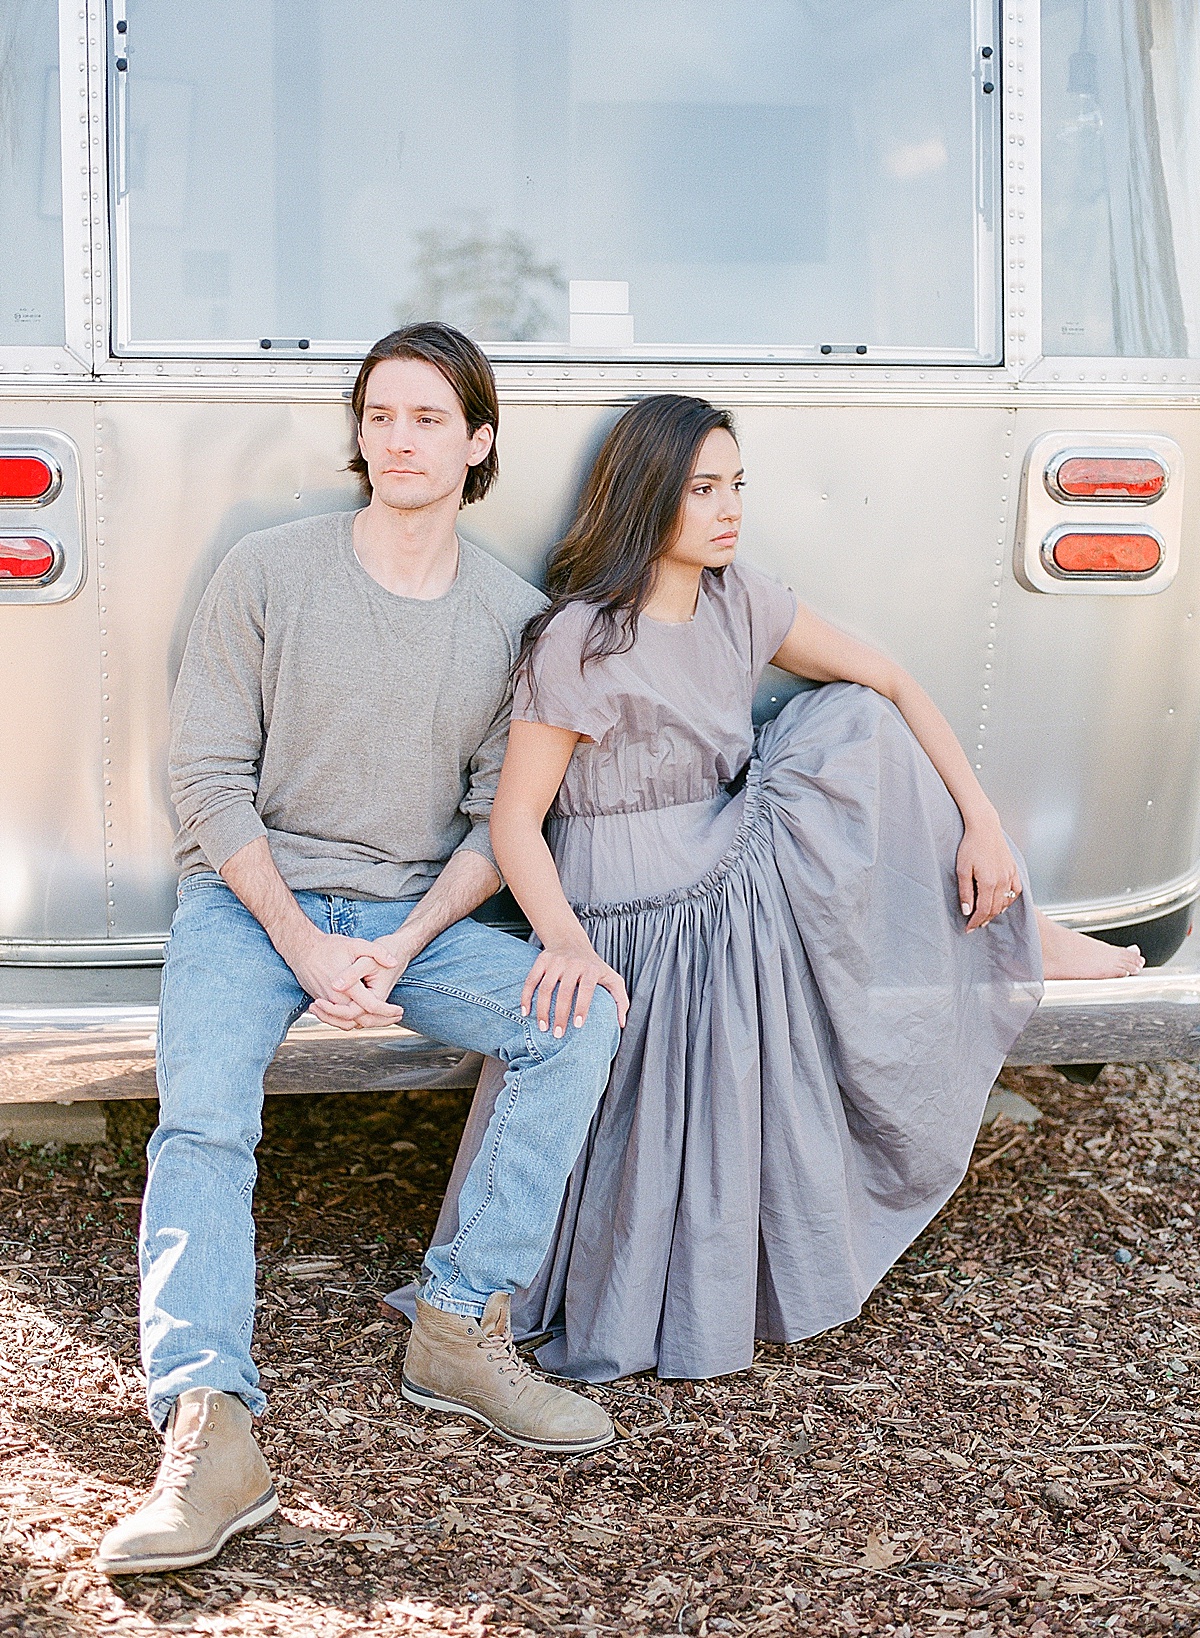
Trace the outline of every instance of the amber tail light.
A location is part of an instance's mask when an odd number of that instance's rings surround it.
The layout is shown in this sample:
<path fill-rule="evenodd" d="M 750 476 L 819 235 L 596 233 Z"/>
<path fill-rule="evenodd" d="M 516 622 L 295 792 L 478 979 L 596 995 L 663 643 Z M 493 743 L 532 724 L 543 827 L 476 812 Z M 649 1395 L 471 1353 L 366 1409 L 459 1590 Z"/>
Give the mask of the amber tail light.
<path fill-rule="evenodd" d="M 34 454 L 5 452 L 0 454 L 0 501 L 17 502 L 25 504 L 43 503 L 52 498 L 59 485 L 60 477 L 56 464 L 41 455 Z"/>
<path fill-rule="evenodd" d="M 1066 451 L 1054 458 L 1045 471 L 1045 485 L 1051 495 L 1063 502 L 1114 502 L 1148 504 L 1158 499 L 1167 488 L 1168 472 L 1162 460 L 1150 451 Z"/>
<path fill-rule="evenodd" d="M 1042 560 L 1051 573 L 1061 578 L 1082 578 L 1124 580 L 1145 578 L 1158 568 L 1164 556 L 1163 542 L 1156 532 L 1149 530 L 1117 530 L 1067 526 L 1051 531 L 1042 546 Z"/>
<path fill-rule="evenodd" d="M 60 556 L 57 546 L 50 540 L 40 536 L 0 536 L 0 580 L 30 580 L 47 581 L 52 578 L 60 563 Z"/>

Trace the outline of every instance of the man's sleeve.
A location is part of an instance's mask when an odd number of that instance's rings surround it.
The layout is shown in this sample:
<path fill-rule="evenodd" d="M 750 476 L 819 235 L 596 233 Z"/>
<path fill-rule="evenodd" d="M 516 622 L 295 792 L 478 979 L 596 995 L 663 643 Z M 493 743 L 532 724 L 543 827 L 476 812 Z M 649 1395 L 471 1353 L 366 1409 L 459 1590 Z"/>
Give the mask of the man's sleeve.
<path fill-rule="evenodd" d="M 513 705 L 513 694 L 511 680 L 500 705 L 482 742 L 470 761 L 466 794 L 460 804 L 460 811 L 469 817 L 471 828 L 455 851 L 474 851 L 488 860 L 503 884 L 503 878 L 496 863 L 490 841 L 489 820 L 507 744 Z M 508 641 L 510 666 L 514 663 L 520 648 L 522 632 L 528 620 L 546 606 L 547 600 L 543 594 L 524 582 L 515 581 L 519 596 L 512 603 L 504 620 Z"/>
<path fill-rule="evenodd" d="M 257 566 L 236 549 L 218 568 L 193 621 L 172 702 L 169 765 L 170 789 L 180 826 L 196 842 L 211 868 L 218 871 L 241 848 L 267 833 L 255 807 L 264 734 L 262 679 L 265 593 Z"/>
<path fill-rule="evenodd" d="M 500 875 L 490 843 L 489 820 L 508 737 L 512 698 L 509 690 L 481 745 L 470 760 L 467 790 L 459 809 L 469 818 L 471 828 L 454 852 L 473 851 L 483 856 Z"/>

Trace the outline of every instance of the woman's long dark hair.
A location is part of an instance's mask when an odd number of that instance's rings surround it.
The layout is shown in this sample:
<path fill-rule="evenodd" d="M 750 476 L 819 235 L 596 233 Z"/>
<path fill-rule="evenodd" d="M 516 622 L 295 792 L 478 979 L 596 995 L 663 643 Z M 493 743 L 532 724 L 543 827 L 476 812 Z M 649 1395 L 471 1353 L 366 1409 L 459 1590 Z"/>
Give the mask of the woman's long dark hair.
<path fill-rule="evenodd" d="M 569 531 L 552 553 L 547 570 L 548 607 L 532 618 L 525 629 L 516 672 L 528 671 L 534 646 L 555 615 L 569 603 L 581 601 L 593 606 L 595 614 L 581 657 L 581 667 L 590 660 L 628 650 L 636 638 L 637 622 L 653 590 L 656 564 L 673 543 L 686 490 L 701 444 L 712 430 L 723 429 L 736 436 L 731 414 L 700 399 L 674 394 L 648 396 L 625 412 L 607 435 L 590 472 Z"/>

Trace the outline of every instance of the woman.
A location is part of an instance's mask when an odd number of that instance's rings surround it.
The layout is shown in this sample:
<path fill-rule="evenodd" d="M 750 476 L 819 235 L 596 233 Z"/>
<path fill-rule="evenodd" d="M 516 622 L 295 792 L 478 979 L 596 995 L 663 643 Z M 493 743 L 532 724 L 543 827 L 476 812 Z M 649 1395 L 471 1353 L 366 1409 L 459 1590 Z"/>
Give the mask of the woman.
<path fill-rule="evenodd" d="M 513 1305 L 517 1334 L 553 1333 L 538 1362 L 565 1375 L 598 1382 L 652 1367 L 664 1376 L 705 1377 L 748 1367 L 756 1336 L 790 1342 L 853 1318 L 876 1283 L 962 1180 L 990 1086 L 1040 996 L 1042 976 L 1122 976 L 1143 964 L 1135 947 L 1123 951 L 1047 923 L 1024 894 L 1022 867 L 945 719 L 915 681 L 885 656 L 818 619 L 782 585 L 734 562 L 741 516 L 742 466 L 730 416 L 700 400 L 670 395 L 646 399 L 621 417 L 602 447 L 570 531 L 549 564 L 550 607 L 530 623 L 517 671 L 511 736 L 490 823 L 496 859 L 541 943 L 522 1004 L 558 1034 L 582 1019 L 597 984 L 614 994 L 625 1030 L 606 1096 L 573 1176 L 555 1244 L 534 1286 Z M 796 696 L 754 740 L 750 705 L 767 662 L 828 686 Z M 495 1084 L 485 1072 L 456 1172 L 468 1163 L 494 1103 Z"/>

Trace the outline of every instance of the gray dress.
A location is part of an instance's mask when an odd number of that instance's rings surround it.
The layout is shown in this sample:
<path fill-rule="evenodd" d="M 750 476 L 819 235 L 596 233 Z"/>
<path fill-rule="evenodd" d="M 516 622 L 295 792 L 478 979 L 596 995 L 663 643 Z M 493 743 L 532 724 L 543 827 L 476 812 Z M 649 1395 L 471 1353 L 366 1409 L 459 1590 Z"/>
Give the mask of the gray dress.
<path fill-rule="evenodd" d="M 748 1367 L 756 1338 L 796 1341 L 853 1318 L 876 1283 L 948 1199 L 964 1175 L 990 1086 L 1041 995 L 1041 953 L 1031 904 L 1024 895 L 991 926 L 968 935 L 957 902 L 955 858 L 963 827 L 955 803 L 894 705 L 867 688 L 839 682 L 799 695 L 754 739 L 750 713 L 757 683 L 795 616 L 791 591 L 740 564 L 704 577 L 694 620 L 675 626 L 643 618 L 631 651 L 579 667 L 592 610 L 575 604 L 555 618 L 536 650 L 532 688 L 518 682 L 513 715 L 581 732 L 547 829 L 564 888 L 599 954 L 624 976 L 633 1002 L 605 1097 L 570 1181 L 555 1240 L 535 1284 L 513 1302 L 517 1334 L 553 1333 L 537 1357 L 548 1370 L 599 1382 L 650 1368 L 667 1377 L 708 1377 Z M 485 1130 L 500 1078 L 484 1070 L 437 1236 L 454 1229 L 456 1188 Z"/>

